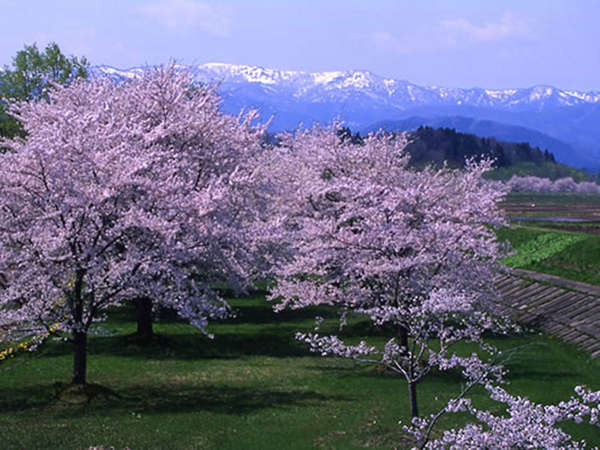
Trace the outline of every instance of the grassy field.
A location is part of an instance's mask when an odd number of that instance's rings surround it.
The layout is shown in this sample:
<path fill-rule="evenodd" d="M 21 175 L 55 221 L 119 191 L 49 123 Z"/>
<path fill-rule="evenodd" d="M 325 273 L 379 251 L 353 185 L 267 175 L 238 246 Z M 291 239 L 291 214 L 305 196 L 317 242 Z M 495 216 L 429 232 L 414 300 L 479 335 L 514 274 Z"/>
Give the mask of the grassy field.
<path fill-rule="evenodd" d="M 89 357 L 89 381 L 109 389 L 119 396 L 107 395 L 108 390 L 92 387 L 97 396 L 83 404 L 76 394 L 57 396 L 72 371 L 71 347 L 65 343 L 49 343 L 37 355 L 11 359 L 0 366 L 0 429 L 3 449 L 86 449 L 92 446 L 138 449 L 248 449 L 362 448 L 406 448 L 411 445 L 398 424 L 398 419 L 407 420 L 406 384 L 399 378 L 383 372 L 380 367 L 360 365 L 351 361 L 324 358 L 310 354 L 292 338 L 295 331 L 310 328 L 315 311 L 274 314 L 262 296 L 232 300 L 238 311 L 238 318 L 212 325 L 215 338 L 211 341 L 191 327 L 172 318 L 163 318 L 155 328 L 164 339 L 149 347 L 138 347 L 125 338 L 135 330 L 131 311 L 117 311 L 103 327 L 110 334 L 91 338 Z M 582 384 L 600 390 L 600 363 L 552 337 L 531 333 L 520 337 L 490 339 L 513 355 L 507 364 L 510 372 L 508 390 L 540 402 L 556 402 L 570 397 L 574 385 Z M 422 414 L 433 412 L 459 389 L 460 377 L 450 374 L 432 374 L 419 388 Z M 354 319 L 344 333 L 350 340 L 372 335 L 376 342 L 383 343 L 386 339 L 364 321 Z M 567 425 L 566 429 L 594 445 L 600 445 L 597 428 Z M 503 406 L 491 401 L 478 391 L 472 395 L 477 404 L 501 413 Z M 448 427 L 461 422 L 463 416 L 451 416 L 441 425 Z M 335 330 L 334 319 L 327 319 L 324 332 Z M 461 352 L 472 352 L 472 348 L 463 345 Z M 331 317 L 326 309 L 319 314 Z"/>
<path fill-rule="evenodd" d="M 499 231 L 497 236 L 502 240 L 508 240 L 511 244 L 514 253 L 503 261 L 506 265 L 560 276 L 597 285 L 600 285 L 600 236 L 590 234 L 545 228 L 540 223 L 540 226 L 516 226 L 510 229 L 506 228 Z"/>

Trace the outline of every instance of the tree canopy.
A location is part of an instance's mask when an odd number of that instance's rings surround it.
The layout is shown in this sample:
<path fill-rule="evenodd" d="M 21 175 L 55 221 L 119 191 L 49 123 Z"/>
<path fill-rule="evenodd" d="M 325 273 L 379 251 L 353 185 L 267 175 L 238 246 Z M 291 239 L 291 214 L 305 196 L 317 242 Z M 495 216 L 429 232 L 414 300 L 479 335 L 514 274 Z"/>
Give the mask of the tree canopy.
<path fill-rule="evenodd" d="M 67 85 L 75 78 L 84 78 L 88 76 L 89 63 L 85 57 L 65 56 L 56 43 L 50 42 L 42 52 L 37 48 L 37 44 L 26 45 L 24 49 L 19 51 L 13 59 L 11 67 L 6 66 L 0 72 L 0 136 L 7 137 L 24 136 L 23 128 L 18 120 L 7 114 L 7 107 L 10 102 L 17 101 L 47 99 L 47 90 L 52 88 L 53 84 Z"/>
<path fill-rule="evenodd" d="M 231 117 L 218 112 L 219 99 L 212 88 L 189 89 L 192 79 L 189 73 L 169 67 L 147 71 L 141 78 L 120 84 L 107 80 L 76 80 L 67 87 L 59 86 L 49 92 L 49 102 L 21 102 L 11 107 L 23 123 L 28 139 L 3 140 L 12 151 L 0 158 L 0 265 L 5 287 L 0 293 L 0 325 L 7 336 L 17 337 L 37 333 L 64 333 L 75 345 L 74 383 L 85 383 L 86 336 L 94 322 L 101 319 L 107 308 L 140 296 L 152 297 L 177 310 L 179 314 L 204 332 L 208 319 L 227 315 L 228 306 L 213 288 L 215 282 L 242 288 L 252 269 L 251 228 L 253 172 L 248 165 L 255 159 L 251 155 L 259 148 L 263 129 L 250 126 L 254 115 Z"/>
<path fill-rule="evenodd" d="M 403 135 L 370 135 L 357 144 L 335 129 L 328 130 L 316 129 L 282 137 L 278 156 L 268 170 L 285 185 L 279 206 L 289 241 L 296 256 L 279 267 L 271 298 L 280 300 L 278 308 L 301 308 L 314 305 L 335 305 L 345 312 L 355 312 L 367 315 L 375 325 L 386 327 L 392 336 L 381 355 L 380 363 L 405 377 L 408 382 L 412 416 L 418 416 L 415 387 L 433 367 L 472 366 L 473 360 L 458 358 L 450 347 L 458 340 L 479 341 L 485 329 L 505 330 L 503 321 L 492 318 L 493 278 L 502 252 L 492 228 L 505 222 L 497 203 L 504 193 L 481 177 L 490 167 L 490 162 L 469 163 L 466 170 L 429 167 L 419 171 L 408 167 L 409 156 L 404 152 L 407 142 Z M 375 350 L 365 344 L 347 346 L 335 336 L 325 337 L 310 334 L 298 336 L 318 352 L 366 360 Z"/>

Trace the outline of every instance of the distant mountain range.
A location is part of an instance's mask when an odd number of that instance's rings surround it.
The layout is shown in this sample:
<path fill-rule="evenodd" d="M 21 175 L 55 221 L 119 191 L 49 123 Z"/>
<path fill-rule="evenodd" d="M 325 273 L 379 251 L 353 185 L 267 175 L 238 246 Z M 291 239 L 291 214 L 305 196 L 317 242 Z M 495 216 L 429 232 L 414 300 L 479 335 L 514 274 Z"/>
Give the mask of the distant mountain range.
<path fill-rule="evenodd" d="M 273 116 L 271 132 L 297 128 L 300 122 L 309 127 L 315 122 L 330 123 L 337 117 L 354 130 L 367 130 L 384 125 L 388 130 L 396 129 L 407 130 L 423 125 L 447 127 L 487 137 L 494 136 L 504 141 L 527 142 L 553 152 L 558 161 L 579 167 L 600 170 L 600 92 L 586 92 L 560 89 L 549 86 L 536 86 L 518 89 L 501 89 L 425 87 L 402 80 L 385 78 L 367 71 L 309 72 L 276 70 L 253 66 L 210 63 L 192 67 L 195 80 L 209 84 L 219 83 L 218 89 L 223 99 L 223 109 L 230 113 L 238 113 L 241 109 L 258 108 L 265 120 Z M 97 66 L 91 71 L 95 74 L 121 80 L 137 76 L 144 69 L 138 68 L 123 70 L 107 66 Z"/>

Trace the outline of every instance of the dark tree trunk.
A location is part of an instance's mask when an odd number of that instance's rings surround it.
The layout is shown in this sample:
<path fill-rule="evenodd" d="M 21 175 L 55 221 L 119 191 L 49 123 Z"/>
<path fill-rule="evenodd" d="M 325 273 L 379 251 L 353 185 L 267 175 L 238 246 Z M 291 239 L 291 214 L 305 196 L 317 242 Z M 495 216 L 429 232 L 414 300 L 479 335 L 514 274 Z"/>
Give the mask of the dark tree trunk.
<path fill-rule="evenodd" d="M 74 369 L 73 373 L 72 384 L 79 384 L 81 385 L 86 383 L 86 356 L 87 334 L 84 332 L 75 332 L 73 337 L 74 347 Z"/>
<path fill-rule="evenodd" d="M 418 417 L 417 394 L 416 387 L 416 383 L 414 382 L 409 382 L 408 385 L 409 400 L 410 404 L 411 417 L 413 418 Z"/>
<path fill-rule="evenodd" d="M 137 337 L 144 339 L 151 338 L 153 335 L 152 301 L 152 299 L 148 297 L 139 297 L 134 300 L 136 313 L 137 327 Z"/>
<path fill-rule="evenodd" d="M 416 386 L 416 382 L 409 382 L 408 385 L 409 402 L 410 404 L 411 417 L 418 417 L 417 395 Z M 398 339 L 400 347 L 408 354 L 409 348 L 408 335 L 408 331 L 405 327 L 400 327 L 398 333 Z"/>
<path fill-rule="evenodd" d="M 83 277 L 85 272 L 81 269 L 76 272 L 74 291 L 74 296 L 73 300 L 74 304 L 73 313 L 74 324 L 78 327 L 73 333 L 74 353 L 74 363 L 72 383 L 82 385 L 86 383 L 87 329 L 83 329 L 83 315 L 84 311 L 83 300 Z"/>
<path fill-rule="evenodd" d="M 398 333 L 398 337 L 399 345 L 402 348 L 407 352 L 408 352 L 408 333 L 407 329 L 403 327 L 399 327 Z"/>

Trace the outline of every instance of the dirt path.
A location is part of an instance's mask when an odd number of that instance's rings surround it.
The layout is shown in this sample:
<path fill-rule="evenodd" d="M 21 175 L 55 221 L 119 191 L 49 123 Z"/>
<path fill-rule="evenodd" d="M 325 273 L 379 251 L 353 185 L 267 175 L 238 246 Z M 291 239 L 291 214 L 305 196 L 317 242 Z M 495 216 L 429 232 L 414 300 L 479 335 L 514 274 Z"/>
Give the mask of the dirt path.
<path fill-rule="evenodd" d="M 593 358 L 600 358 L 600 287 L 545 274 L 513 268 L 510 273 L 505 273 L 498 276 L 496 285 L 502 299 L 502 306 L 518 321 L 523 324 L 533 326 L 551 334 L 559 336 L 566 341 L 575 344 L 580 348 L 590 353 Z"/>

